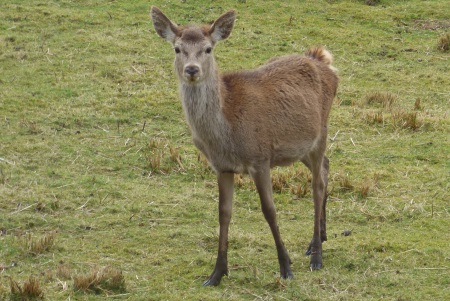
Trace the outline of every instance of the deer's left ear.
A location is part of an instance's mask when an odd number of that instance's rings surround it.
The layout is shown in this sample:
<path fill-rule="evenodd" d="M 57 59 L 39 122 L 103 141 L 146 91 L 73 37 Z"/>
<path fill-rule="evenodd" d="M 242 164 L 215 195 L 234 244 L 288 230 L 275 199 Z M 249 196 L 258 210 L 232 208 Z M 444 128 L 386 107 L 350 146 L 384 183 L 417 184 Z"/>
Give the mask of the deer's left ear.
<path fill-rule="evenodd" d="M 233 28 L 236 16 L 236 12 L 234 10 L 230 10 L 218 18 L 212 25 L 209 31 L 209 33 L 211 37 L 213 42 L 215 43 L 221 40 L 226 39 L 230 35 Z"/>

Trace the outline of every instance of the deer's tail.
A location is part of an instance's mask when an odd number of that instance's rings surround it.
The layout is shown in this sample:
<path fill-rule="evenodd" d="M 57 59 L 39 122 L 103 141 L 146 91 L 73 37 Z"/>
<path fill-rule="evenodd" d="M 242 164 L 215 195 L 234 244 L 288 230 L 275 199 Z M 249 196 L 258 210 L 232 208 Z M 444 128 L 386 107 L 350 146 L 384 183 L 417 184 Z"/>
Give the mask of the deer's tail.
<path fill-rule="evenodd" d="M 338 70 L 336 68 L 332 66 L 333 61 L 333 57 L 331 53 L 329 51 L 322 47 L 314 47 L 309 49 L 305 52 L 305 55 L 313 59 L 321 62 L 324 63 L 329 66 L 329 68 L 335 72 Z"/>

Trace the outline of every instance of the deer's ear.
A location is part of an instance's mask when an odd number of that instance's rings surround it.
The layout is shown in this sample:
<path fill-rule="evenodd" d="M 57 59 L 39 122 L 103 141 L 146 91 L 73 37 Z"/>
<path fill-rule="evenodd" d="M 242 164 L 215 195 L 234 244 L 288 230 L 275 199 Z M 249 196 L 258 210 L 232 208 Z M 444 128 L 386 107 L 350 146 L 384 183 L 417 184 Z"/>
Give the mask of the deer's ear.
<path fill-rule="evenodd" d="M 172 43 L 174 43 L 176 37 L 178 33 L 178 26 L 173 23 L 170 19 L 166 17 L 162 11 L 158 8 L 154 6 L 152 6 L 151 11 L 151 16 L 154 27 L 159 36 Z"/>
<path fill-rule="evenodd" d="M 230 34 L 233 28 L 236 16 L 236 12 L 234 10 L 230 10 L 218 18 L 212 25 L 209 31 L 209 33 L 211 37 L 213 42 L 215 43 L 223 39 L 227 39 Z"/>

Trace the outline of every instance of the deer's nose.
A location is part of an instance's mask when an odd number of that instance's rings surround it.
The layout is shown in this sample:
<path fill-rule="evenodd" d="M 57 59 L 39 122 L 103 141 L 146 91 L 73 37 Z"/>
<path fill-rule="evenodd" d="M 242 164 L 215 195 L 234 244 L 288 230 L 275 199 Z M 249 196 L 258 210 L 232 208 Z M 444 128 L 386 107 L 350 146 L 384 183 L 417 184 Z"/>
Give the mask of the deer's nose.
<path fill-rule="evenodd" d="M 190 65 L 185 67 L 185 73 L 190 76 L 194 76 L 198 74 L 200 70 L 198 66 L 192 65 Z"/>

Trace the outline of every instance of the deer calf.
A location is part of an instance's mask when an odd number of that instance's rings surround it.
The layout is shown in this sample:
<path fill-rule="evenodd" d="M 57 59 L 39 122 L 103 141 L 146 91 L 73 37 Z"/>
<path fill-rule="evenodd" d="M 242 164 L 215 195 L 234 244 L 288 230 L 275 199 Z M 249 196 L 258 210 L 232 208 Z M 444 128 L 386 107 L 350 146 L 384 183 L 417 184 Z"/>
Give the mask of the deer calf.
<path fill-rule="evenodd" d="M 196 146 L 205 156 L 217 174 L 219 194 L 219 241 L 217 258 L 214 270 L 203 285 L 218 285 L 224 275 L 228 275 L 227 262 L 228 232 L 231 215 L 235 173 L 248 173 L 254 181 L 260 198 L 262 211 L 269 225 L 275 241 L 282 278 L 292 278 L 291 262 L 277 225 L 270 172 L 271 167 L 287 165 L 300 160 L 311 170 L 314 206 L 314 228 L 312 240 L 306 252 L 310 257 L 310 270 L 320 269 L 322 265 L 322 242 L 326 240 L 326 207 L 329 161 L 325 156 L 327 133 L 327 120 L 338 83 L 338 78 L 334 71 L 331 54 L 323 48 L 312 48 L 303 55 L 292 55 L 274 58 L 258 69 L 220 74 L 213 55 L 213 50 L 218 41 L 225 39 L 230 35 L 235 21 L 236 13 L 231 10 L 222 15 L 211 25 L 198 26 L 194 25 L 180 26 L 170 20 L 156 7 L 151 7 L 152 21 L 157 34 L 172 44 L 175 54 L 175 67 L 179 82 L 179 89 L 183 107 Z"/>

